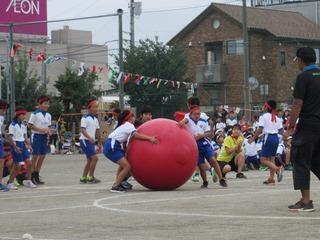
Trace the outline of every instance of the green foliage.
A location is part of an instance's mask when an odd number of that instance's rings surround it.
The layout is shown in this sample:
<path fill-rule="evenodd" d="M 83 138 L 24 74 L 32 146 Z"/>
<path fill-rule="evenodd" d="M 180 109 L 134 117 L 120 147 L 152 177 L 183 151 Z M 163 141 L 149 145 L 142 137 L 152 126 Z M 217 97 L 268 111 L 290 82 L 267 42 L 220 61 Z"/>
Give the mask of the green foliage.
<path fill-rule="evenodd" d="M 41 95 L 45 94 L 45 88 L 40 83 L 40 78 L 37 73 L 33 70 L 29 70 L 29 61 L 25 55 L 18 55 L 17 60 L 14 65 L 15 92 L 16 100 L 16 105 L 25 107 L 29 111 L 33 111 L 36 105 L 36 99 Z M 5 69 L 3 69 L 2 74 L 2 84 L 1 89 L 3 98 L 7 98 L 7 88 L 8 80 Z"/>
<path fill-rule="evenodd" d="M 59 92 L 59 99 L 63 105 L 64 112 L 80 112 L 83 105 L 85 105 L 88 100 L 92 98 L 96 98 L 100 96 L 100 92 L 94 89 L 94 83 L 97 79 L 97 75 L 94 73 L 86 71 L 80 76 L 75 72 L 67 68 L 65 73 L 60 75 L 56 81 L 55 86 Z"/>
<path fill-rule="evenodd" d="M 59 119 L 60 115 L 61 116 L 63 108 L 63 106 L 59 98 L 59 97 L 54 96 L 50 96 L 50 106 L 48 111 L 51 113 L 53 119 L 55 120 Z"/>
<path fill-rule="evenodd" d="M 155 40 L 155 41 L 148 39 L 144 41 L 140 41 L 139 45 L 132 49 L 129 48 L 125 49 L 124 60 L 124 68 L 125 72 L 136 73 L 145 76 L 177 81 L 186 81 L 184 78 L 186 67 L 186 57 L 183 49 L 177 46 L 168 46 Z M 132 80 L 127 84 L 125 86 L 125 92 L 129 95 L 130 99 L 129 103 L 132 107 L 136 107 L 138 112 L 143 105 L 150 105 L 153 109 L 155 117 L 163 117 L 172 118 L 175 111 L 186 108 L 187 90 L 181 86 L 181 88 L 174 87 L 169 83 L 165 85 L 164 82 L 153 84 L 144 84 L 141 82 L 139 86 Z"/>

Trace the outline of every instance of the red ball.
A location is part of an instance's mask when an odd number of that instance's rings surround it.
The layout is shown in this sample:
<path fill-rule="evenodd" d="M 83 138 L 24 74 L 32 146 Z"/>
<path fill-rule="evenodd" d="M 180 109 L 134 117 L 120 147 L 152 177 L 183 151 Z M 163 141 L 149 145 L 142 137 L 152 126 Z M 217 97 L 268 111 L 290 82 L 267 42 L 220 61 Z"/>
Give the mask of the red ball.
<path fill-rule="evenodd" d="M 129 146 L 127 153 L 127 158 L 131 165 L 132 174 L 139 183 L 145 187 L 154 190 L 173 190 L 183 185 L 192 175 L 196 167 L 198 159 L 198 150 L 196 142 L 192 135 L 183 128 L 179 127 L 176 122 L 168 119 L 156 119 L 145 123 L 138 128 L 139 133 L 151 136 L 155 136 L 160 141 L 156 144 L 153 144 L 148 141 L 133 139 Z"/>

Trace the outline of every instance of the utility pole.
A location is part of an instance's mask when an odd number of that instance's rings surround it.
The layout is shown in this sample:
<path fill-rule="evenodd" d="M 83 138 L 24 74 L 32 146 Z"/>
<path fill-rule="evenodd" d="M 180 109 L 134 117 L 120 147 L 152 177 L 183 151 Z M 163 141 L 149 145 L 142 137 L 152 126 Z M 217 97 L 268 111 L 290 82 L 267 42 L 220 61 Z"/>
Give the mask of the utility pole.
<path fill-rule="evenodd" d="M 130 0 L 130 46 L 132 50 L 135 44 L 135 34 L 134 30 L 135 32 L 134 22 L 135 18 L 134 20 L 135 14 L 135 5 L 134 0 Z"/>
<path fill-rule="evenodd" d="M 249 107 L 250 109 L 249 96 L 249 90 L 250 92 L 249 85 L 249 47 L 248 38 L 247 19 L 247 5 L 246 0 L 242 0 L 243 4 L 242 12 L 242 16 L 243 20 L 242 19 L 243 25 L 243 36 L 244 52 L 243 56 L 244 66 L 244 83 L 243 88 L 244 104 L 244 108 L 245 116 L 247 121 L 250 121 L 250 114 Z"/>
<path fill-rule="evenodd" d="M 10 65 L 9 75 L 10 93 L 10 100 L 9 117 L 12 118 L 13 118 L 15 111 L 15 88 L 14 69 L 14 57 L 13 55 L 12 57 L 10 53 Z M 9 25 L 9 46 L 11 51 L 13 48 L 14 43 L 13 42 L 13 25 L 11 22 Z"/>
<path fill-rule="evenodd" d="M 122 9 L 118 9 L 117 11 L 119 22 L 119 68 L 120 74 L 123 73 L 124 69 L 123 58 L 123 23 L 122 21 L 123 11 Z M 120 79 L 119 86 L 119 106 L 122 111 L 124 108 L 124 86 L 123 79 Z"/>
<path fill-rule="evenodd" d="M 46 65 L 43 60 L 41 67 L 41 81 L 45 90 L 45 94 L 47 91 L 47 77 Z M 46 50 L 47 39 L 45 38 L 44 38 L 44 51 L 45 55 L 46 53 L 47 48 Z"/>

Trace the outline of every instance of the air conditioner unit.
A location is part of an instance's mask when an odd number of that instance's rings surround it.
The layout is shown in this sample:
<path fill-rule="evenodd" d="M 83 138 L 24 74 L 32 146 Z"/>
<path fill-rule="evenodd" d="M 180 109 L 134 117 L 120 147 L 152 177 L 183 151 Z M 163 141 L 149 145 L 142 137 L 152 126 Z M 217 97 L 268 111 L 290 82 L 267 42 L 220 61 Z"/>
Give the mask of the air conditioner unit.
<path fill-rule="evenodd" d="M 199 83 L 208 84 L 221 83 L 225 82 L 225 65 L 221 64 L 214 64 L 210 65 L 198 65 L 196 71 L 196 81 Z"/>

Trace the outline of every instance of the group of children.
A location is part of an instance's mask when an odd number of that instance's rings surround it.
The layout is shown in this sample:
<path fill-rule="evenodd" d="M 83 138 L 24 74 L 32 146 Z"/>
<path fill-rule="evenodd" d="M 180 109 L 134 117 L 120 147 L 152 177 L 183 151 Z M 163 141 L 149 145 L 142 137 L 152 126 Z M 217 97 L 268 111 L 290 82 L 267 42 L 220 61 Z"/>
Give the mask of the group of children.
<path fill-rule="evenodd" d="M 47 152 L 47 144 L 49 135 L 54 131 L 50 128 L 51 124 L 51 116 L 48 112 L 49 104 L 49 98 L 46 96 L 40 96 L 37 100 L 37 110 L 32 113 L 27 123 L 26 120 L 27 110 L 22 107 L 16 107 L 15 116 L 10 124 L 6 133 L 2 132 L 0 142 L 0 191 L 17 190 L 19 185 L 23 185 L 29 188 L 36 188 L 38 184 L 43 184 L 39 174 Z M 4 125 L 4 116 L 8 107 L 8 103 L 4 100 L 0 100 L 0 126 L 1 131 Z M 3 177 L 7 176 L 9 177 L 7 185 L 2 182 Z M 28 127 L 31 131 L 31 142 L 29 141 L 28 134 Z M 32 158 L 30 162 L 30 155 L 32 152 Z"/>
<path fill-rule="evenodd" d="M 230 127 L 225 138 L 224 128 L 214 129 L 212 121 L 205 113 L 201 112 L 199 99 L 191 96 L 188 100 L 189 112 L 184 114 L 183 118 L 178 120 L 178 126 L 186 128 L 195 139 L 198 147 L 198 172 L 194 175 L 200 175 L 203 181 L 201 188 L 207 188 L 209 182 L 206 174 L 209 169 L 215 182 L 219 181 L 220 186 L 227 187 L 226 174 L 232 171 L 236 171 L 236 178 L 246 178 L 243 172 L 246 163 L 251 163 L 255 168 L 259 167 L 260 163 L 269 168 L 270 176 L 263 184 L 275 184 L 275 175 L 279 183 L 282 179 L 283 169 L 283 161 L 277 164 L 276 158 L 279 154 L 279 136 L 283 131 L 282 120 L 276 116 L 276 101 L 267 101 L 264 106 L 265 113 L 260 116 L 255 132 L 247 130 L 242 134 L 240 125 L 230 118 Z M 17 107 L 13 121 L 9 124 L 8 135 L 0 140 L 0 190 L 5 191 L 18 188 L 15 179 L 27 187 L 34 188 L 39 184 L 43 184 L 39 175 L 47 150 L 48 136 L 52 134 L 51 123 L 51 116 L 48 112 L 49 104 L 49 97 L 41 96 L 38 100 L 38 106 L 36 111 L 32 113 L 26 126 L 25 122 L 27 111 L 23 108 Z M 102 153 L 111 161 L 119 165 L 114 183 L 109 191 L 120 193 L 132 189 L 132 185 L 127 181 L 130 177 L 130 165 L 125 155 L 126 148 L 132 138 L 150 142 L 154 145 L 158 143 L 156 136 L 149 136 L 138 133 L 135 128 L 152 119 L 152 109 L 147 106 L 142 109 L 140 119 L 136 119 L 134 114 L 128 110 L 121 111 L 117 108 L 111 113 L 116 124 L 114 130 L 109 134 L 103 146 L 99 128 L 99 122 L 97 118 L 98 108 L 98 101 L 94 99 L 88 101 L 87 106 L 88 113 L 82 116 L 80 130 L 80 146 L 87 159 L 80 181 L 81 184 L 101 182 L 94 175 L 98 159 L 97 153 Z M 3 99 L 0 103 L 0 126 L 5 121 L 3 116 L 8 106 Z M 262 143 L 260 157 L 258 157 L 256 143 L 259 138 Z M 2 177 L 10 175 L 7 185 L 2 184 Z M 27 132 L 28 127 L 32 132 L 30 143 Z M 8 149 L 4 153 L 4 143 Z M 30 153 L 32 153 L 32 159 L 30 162 Z M 211 135 L 215 130 L 215 136 Z"/>

